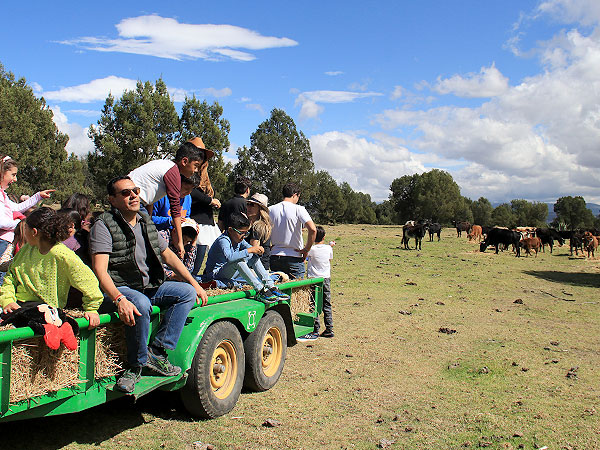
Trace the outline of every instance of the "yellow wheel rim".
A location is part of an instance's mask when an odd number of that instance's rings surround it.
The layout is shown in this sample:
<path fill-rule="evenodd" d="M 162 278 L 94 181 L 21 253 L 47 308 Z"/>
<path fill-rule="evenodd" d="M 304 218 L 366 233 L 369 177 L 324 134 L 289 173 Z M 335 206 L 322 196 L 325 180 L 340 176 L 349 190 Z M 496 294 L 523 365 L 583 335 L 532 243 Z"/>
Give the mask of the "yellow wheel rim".
<path fill-rule="evenodd" d="M 238 368 L 237 363 L 236 350 L 232 342 L 224 339 L 217 347 L 213 353 L 210 376 L 211 386 L 216 397 L 220 399 L 225 399 L 230 395 L 236 382 Z"/>
<path fill-rule="evenodd" d="M 262 351 L 262 367 L 264 375 L 268 377 L 275 375 L 280 365 L 282 358 L 283 345 L 281 332 L 279 328 L 273 327 L 267 331 L 263 340 Z"/>

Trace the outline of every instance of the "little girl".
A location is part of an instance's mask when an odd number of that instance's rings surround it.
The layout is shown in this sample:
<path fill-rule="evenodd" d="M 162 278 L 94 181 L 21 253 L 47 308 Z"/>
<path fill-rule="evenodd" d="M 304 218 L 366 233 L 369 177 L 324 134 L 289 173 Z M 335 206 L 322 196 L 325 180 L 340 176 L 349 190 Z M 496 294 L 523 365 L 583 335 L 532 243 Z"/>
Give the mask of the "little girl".
<path fill-rule="evenodd" d="M 14 230 L 20 220 L 15 219 L 14 213 L 19 213 L 27 210 L 38 203 L 43 199 L 49 198 L 51 193 L 55 190 L 45 190 L 37 193 L 24 202 L 19 203 L 15 203 L 11 201 L 5 191 L 12 183 L 17 181 L 17 163 L 7 155 L 0 162 L 0 256 L 14 239 Z M 5 273 L 0 273 L 0 284 Z"/>
<path fill-rule="evenodd" d="M 68 235 L 68 223 L 51 208 L 42 207 L 31 213 L 25 221 L 25 237 L 26 243 L 15 256 L 0 290 L 0 304 L 4 312 L 11 312 L 21 307 L 19 303 L 30 301 L 42 301 L 54 307 L 64 308 L 71 285 L 83 294 L 84 317 L 90 322 L 90 329 L 99 325 L 99 317 L 97 310 L 103 300 L 98 281 L 91 269 L 85 265 L 77 255 L 61 243 Z"/>

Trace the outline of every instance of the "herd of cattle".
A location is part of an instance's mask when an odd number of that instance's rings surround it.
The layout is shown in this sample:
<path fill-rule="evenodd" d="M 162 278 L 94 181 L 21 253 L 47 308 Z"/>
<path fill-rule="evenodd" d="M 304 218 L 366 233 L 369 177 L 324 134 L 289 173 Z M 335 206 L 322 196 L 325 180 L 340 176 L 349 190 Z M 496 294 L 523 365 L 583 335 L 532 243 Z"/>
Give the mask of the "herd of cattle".
<path fill-rule="evenodd" d="M 555 240 L 561 247 L 568 238 L 570 245 L 570 255 L 587 252 L 588 257 L 593 257 L 600 240 L 600 234 L 597 230 L 561 231 L 550 228 L 520 227 L 511 230 L 503 227 L 489 227 L 473 225 L 468 222 L 453 222 L 457 232 L 457 238 L 465 231 L 469 240 L 477 240 L 480 244 L 480 251 L 484 252 L 489 247 L 495 247 L 495 253 L 498 254 L 499 250 L 507 250 L 510 245 L 518 258 L 521 253 L 521 249 L 525 250 L 526 255 L 531 255 L 534 250 L 536 255 L 540 251 L 545 251 L 545 246 L 548 245 L 552 254 Z M 421 250 L 421 240 L 429 233 L 429 241 L 433 241 L 435 234 L 440 241 L 442 226 L 438 223 L 432 223 L 428 221 L 407 221 L 403 228 L 402 243 L 405 249 L 410 249 L 409 243 L 410 239 L 415 239 L 415 249 Z"/>

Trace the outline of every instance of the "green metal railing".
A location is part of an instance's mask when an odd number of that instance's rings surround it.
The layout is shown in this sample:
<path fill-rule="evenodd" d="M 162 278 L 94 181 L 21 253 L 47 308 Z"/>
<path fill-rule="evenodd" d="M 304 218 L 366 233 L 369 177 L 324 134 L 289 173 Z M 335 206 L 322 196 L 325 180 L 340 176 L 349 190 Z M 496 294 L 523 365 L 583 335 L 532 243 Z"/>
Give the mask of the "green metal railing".
<path fill-rule="evenodd" d="M 37 336 L 30 327 L 17 328 L 0 331 L 0 421 L 9 416 L 19 413 L 19 418 L 37 417 L 52 414 L 59 414 L 78 411 L 100 404 L 123 395 L 108 389 L 108 385 L 114 381 L 114 377 L 95 380 L 95 359 L 96 329 L 88 330 L 89 321 L 84 318 L 76 319 L 80 329 L 80 336 L 78 349 L 79 355 L 79 381 L 77 385 L 31 399 L 10 404 L 10 388 L 12 347 L 13 343 Z M 313 278 L 279 284 L 278 288 L 291 295 L 292 290 L 300 287 L 314 285 L 317 302 L 317 313 L 321 313 L 322 303 L 322 278 Z M 251 289 L 246 291 L 238 291 L 209 297 L 206 305 L 213 305 L 243 299 L 251 299 L 256 295 L 256 291 Z M 301 328 L 312 327 L 314 318 L 314 314 L 299 314 L 296 324 Z M 121 322 L 116 313 L 100 314 L 100 325 Z M 160 307 L 154 306 L 151 313 L 151 327 L 158 322 L 160 315 Z M 202 305 L 195 305 L 194 308 L 198 308 Z M 32 412 L 33 408 L 38 411 Z"/>

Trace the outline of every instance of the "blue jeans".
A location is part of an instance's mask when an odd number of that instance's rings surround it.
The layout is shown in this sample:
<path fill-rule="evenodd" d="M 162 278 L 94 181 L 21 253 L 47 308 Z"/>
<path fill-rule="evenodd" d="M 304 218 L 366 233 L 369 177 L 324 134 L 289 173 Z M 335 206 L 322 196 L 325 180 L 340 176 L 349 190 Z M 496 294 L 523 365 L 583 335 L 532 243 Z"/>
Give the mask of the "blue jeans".
<path fill-rule="evenodd" d="M 305 269 L 304 260 L 300 257 L 285 256 L 271 255 L 270 260 L 270 270 L 274 272 L 283 272 L 290 276 L 291 278 L 296 279 L 303 279 L 305 274 Z"/>
<path fill-rule="evenodd" d="M 10 242 L 3 239 L 0 239 L 0 256 L 2 256 L 5 251 L 8 247 L 10 243 Z M 6 272 L 0 272 L 0 286 L 3 282 L 4 278 L 6 274 Z"/>
<path fill-rule="evenodd" d="M 255 290 L 259 291 L 262 290 L 265 285 L 270 288 L 274 286 L 274 283 L 268 272 L 265 270 L 259 256 L 254 254 L 243 261 L 229 262 L 220 268 L 217 272 L 213 273 L 213 277 L 223 282 L 228 283 L 234 279 L 240 277 L 244 279 L 247 283 L 253 286 Z M 254 269 L 256 276 L 252 271 L 251 269 Z"/>
<path fill-rule="evenodd" d="M 135 316 L 135 326 L 125 326 L 125 332 L 128 362 L 131 367 L 143 367 L 147 361 L 147 353 L 151 306 L 167 307 L 153 342 L 154 345 L 171 350 L 175 348 L 188 315 L 197 298 L 196 290 L 188 283 L 172 281 L 166 281 L 159 288 L 146 291 L 147 296 L 143 293 L 125 286 L 118 287 L 119 291 L 126 296 L 127 300 L 133 303 L 141 314 L 141 316 Z M 107 312 L 105 305 L 110 299 L 104 302 L 100 312 Z"/>

